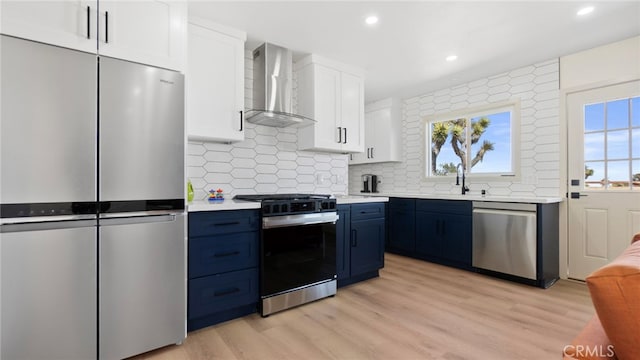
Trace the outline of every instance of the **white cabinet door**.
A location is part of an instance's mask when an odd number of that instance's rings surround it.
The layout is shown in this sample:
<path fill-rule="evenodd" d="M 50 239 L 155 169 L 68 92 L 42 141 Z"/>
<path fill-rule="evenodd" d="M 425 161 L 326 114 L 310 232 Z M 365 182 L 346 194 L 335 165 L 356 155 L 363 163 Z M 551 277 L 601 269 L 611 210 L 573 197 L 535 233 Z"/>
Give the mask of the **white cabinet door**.
<path fill-rule="evenodd" d="M 187 133 L 190 140 L 225 142 L 234 142 L 244 140 L 244 48 L 245 34 L 237 31 L 232 35 L 221 32 L 222 27 L 202 20 L 190 20 L 188 34 L 188 66 L 186 75 Z"/>
<path fill-rule="evenodd" d="M 317 66 L 314 70 L 314 90 L 315 94 L 314 101 L 314 105 L 315 111 L 312 117 L 318 122 L 315 124 L 314 147 L 322 149 L 329 149 L 340 150 L 343 142 L 342 138 L 343 134 L 338 121 L 341 112 L 340 107 L 341 106 L 339 94 L 340 90 L 340 73 L 333 69 L 322 66 Z"/>
<path fill-rule="evenodd" d="M 187 3 L 180 1 L 92 1 L 0 1 L 0 31 L 5 34 L 78 50 L 175 70 L 183 70 L 184 66 Z"/>
<path fill-rule="evenodd" d="M 365 152 L 362 154 L 353 154 L 350 158 L 350 165 L 385 162 L 400 161 L 401 135 L 401 103 L 396 99 L 386 99 L 371 104 L 367 104 L 367 111 L 365 114 Z"/>
<path fill-rule="evenodd" d="M 298 111 L 301 115 L 314 119 L 316 124 L 300 129 L 298 147 L 302 150 L 313 150 L 344 153 L 349 152 L 364 152 L 364 86 L 362 77 L 342 70 L 341 65 L 330 60 L 320 58 L 314 55 L 310 55 L 296 64 L 296 70 L 298 86 Z"/>
<path fill-rule="evenodd" d="M 363 152 L 350 154 L 349 163 L 351 165 L 368 163 L 370 158 L 370 149 L 373 147 L 372 144 L 376 135 L 375 126 L 377 122 L 373 120 L 377 112 L 375 111 L 371 112 L 365 112 L 365 151 Z"/>
<path fill-rule="evenodd" d="M 155 1 L 100 1 L 100 7 L 99 22 L 100 26 L 99 37 L 99 53 L 103 55 L 156 66 L 174 70 L 182 70 L 184 66 L 184 41 L 186 29 L 186 3 L 173 1 Z"/>
<path fill-rule="evenodd" d="M 0 4 L 0 32 L 5 34 L 87 52 L 96 53 L 97 49 L 97 1 L 6 1 L 2 0 Z"/>
<path fill-rule="evenodd" d="M 342 150 L 348 152 L 359 152 L 364 150 L 364 86 L 362 78 L 346 73 L 341 73 L 341 89 L 340 93 L 341 109 L 341 125 L 344 129 L 344 137 L 342 145 Z"/>

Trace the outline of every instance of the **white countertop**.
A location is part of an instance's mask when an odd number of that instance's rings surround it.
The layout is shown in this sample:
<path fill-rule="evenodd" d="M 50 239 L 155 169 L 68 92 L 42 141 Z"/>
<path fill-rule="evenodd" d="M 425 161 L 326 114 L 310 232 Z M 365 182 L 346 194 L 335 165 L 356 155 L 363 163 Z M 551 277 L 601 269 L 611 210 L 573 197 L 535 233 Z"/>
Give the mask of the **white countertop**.
<path fill-rule="evenodd" d="M 497 196 L 489 195 L 483 196 L 479 194 L 471 194 L 467 195 L 457 194 L 434 194 L 412 193 L 380 193 L 375 196 L 412 198 L 423 199 L 459 200 L 476 201 L 501 202 L 532 203 L 539 203 L 543 204 L 548 203 L 558 203 L 563 201 L 563 198 L 559 197 L 529 197 L 507 196 Z"/>
<path fill-rule="evenodd" d="M 261 204 L 259 202 L 239 201 L 231 199 L 226 199 L 222 202 L 210 202 L 207 200 L 200 200 L 189 202 L 187 206 L 188 212 L 209 211 L 236 210 L 251 209 L 260 209 Z"/>
<path fill-rule="evenodd" d="M 236 210 L 249 209 L 260 209 L 260 203 L 256 202 L 242 201 L 230 199 L 225 199 L 222 203 L 215 202 L 210 202 L 206 200 L 198 200 L 188 203 L 187 207 L 188 212 L 211 211 Z M 389 198 L 385 196 L 359 196 L 337 195 L 336 198 L 336 204 L 342 204 L 365 203 L 372 202 L 388 202 Z"/>
<path fill-rule="evenodd" d="M 374 202 L 388 202 L 390 197 L 382 196 L 374 196 L 352 195 L 336 195 L 336 202 L 338 205 L 343 204 L 365 203 Z"/>

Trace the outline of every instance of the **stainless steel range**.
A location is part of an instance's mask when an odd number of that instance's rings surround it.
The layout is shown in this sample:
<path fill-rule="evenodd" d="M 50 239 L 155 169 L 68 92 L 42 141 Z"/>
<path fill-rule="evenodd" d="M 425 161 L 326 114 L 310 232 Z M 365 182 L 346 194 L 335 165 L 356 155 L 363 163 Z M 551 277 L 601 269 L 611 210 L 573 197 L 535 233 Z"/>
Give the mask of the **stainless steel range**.
<path fill-rule="evenodd" d="M 233 199 L 261 202 L 262 223 L 260 276 L 261 316 L 267 316 L 276 312 L 336 294 L 337 283 L 336 266 L 336 223 L 338 219 L 335 199 L 328 195 L 302 194 L 275 194 L 273 195 L 237 195 Z"/>

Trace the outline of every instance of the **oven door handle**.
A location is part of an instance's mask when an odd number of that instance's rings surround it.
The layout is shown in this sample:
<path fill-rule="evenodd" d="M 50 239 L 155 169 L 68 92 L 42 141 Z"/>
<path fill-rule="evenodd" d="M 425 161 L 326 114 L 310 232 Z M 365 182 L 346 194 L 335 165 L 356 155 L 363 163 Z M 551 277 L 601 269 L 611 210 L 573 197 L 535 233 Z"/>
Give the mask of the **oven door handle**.
<path fill-rule="evenodd" d="M 313 213 L 290 215 L 281 216 L 263 217 L 262 226 L 263 229 L 268 229 L 282 227 L 286 227 L 310 225 L 329 223 L 335 224 L 339 218 L 337 212 L 322 212 L 320 213 Z"/>

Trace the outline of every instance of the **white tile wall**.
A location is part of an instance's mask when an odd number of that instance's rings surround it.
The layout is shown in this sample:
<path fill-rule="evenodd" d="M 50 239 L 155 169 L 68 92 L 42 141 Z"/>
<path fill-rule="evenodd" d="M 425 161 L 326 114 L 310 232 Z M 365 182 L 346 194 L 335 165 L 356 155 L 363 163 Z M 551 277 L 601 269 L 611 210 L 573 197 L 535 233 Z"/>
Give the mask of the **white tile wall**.
<path fill-rule="evenodd" d="M 429 180 L 424 177 L 425 132 L 424 121 L 425 116 L 519 98 L 521 102 L 521 124 L 520 181 L 497 181 L 477 182 L 470 180 L 469 186 L 473 194 L 485 189 L 489 194 L 509 196 L 560 196 L 559 111 L 559 63 L 558 58 L 464 84 L 404 100 L 403 105 L 402 136 L 403 140 L 402 163 L 390 163 L 355 165 L 349 166 L 349 193 L 356 194 L 362 189 L 361 175 L 370 173 L 380 175 L 382 181 L 378 188 L 382 192 L 428 193 L 456 194 L 460 192 L 460 187 L 455 185 L 455 181 L 444 182 Z"/>
<path fill-rule="evenodd" d="M 289 128 L 275 128 L 245 123 L 245 141 L 232 144 L 189 142 L 187 158 L 187 175 L 194 187 L 194 199 L 204 199 L 209 189 L 222 188 L 228 198 L 238 194 L 269 193 L 289 193 L 293 192 L 347 194 L 348 162 L 347 155 L 317 153 L 297 150 L 297 130 Z M 245 108 L 250 109 L 252 102 L 252 87 L 253 65 L 251 51 L 246 51 L 245 62 Z"/>

